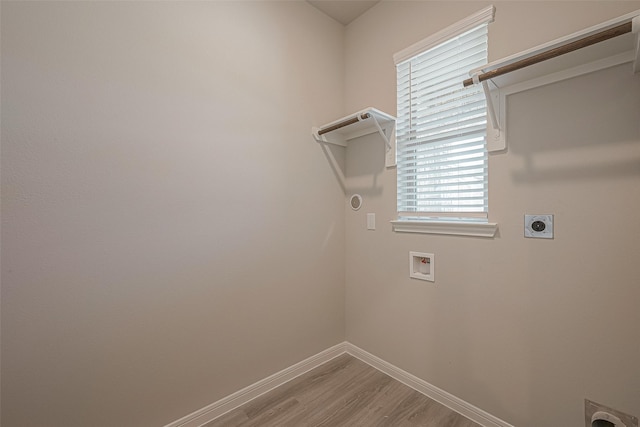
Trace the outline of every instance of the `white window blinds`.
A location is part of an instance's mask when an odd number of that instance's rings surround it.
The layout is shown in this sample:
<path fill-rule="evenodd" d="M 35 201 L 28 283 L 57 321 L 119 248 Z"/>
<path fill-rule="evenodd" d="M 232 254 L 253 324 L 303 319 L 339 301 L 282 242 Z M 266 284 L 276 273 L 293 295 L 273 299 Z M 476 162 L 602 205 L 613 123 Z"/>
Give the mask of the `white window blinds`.
<path fill-rule="evenodd" d="M 480 84 L 465 88 L 462 83 L 471 69 L 477 68 L 487 63 L 487 21 L 480 24 L 476 22 L 473 28 L 466 28 L 443 41 L 397 63 L 397 122 L 396 129 L 398 196 L 398 215 L 400 219 L 439 219 L 473 221 L 486 221 L 488 212 L 486 130 L 486 101 Z"/>

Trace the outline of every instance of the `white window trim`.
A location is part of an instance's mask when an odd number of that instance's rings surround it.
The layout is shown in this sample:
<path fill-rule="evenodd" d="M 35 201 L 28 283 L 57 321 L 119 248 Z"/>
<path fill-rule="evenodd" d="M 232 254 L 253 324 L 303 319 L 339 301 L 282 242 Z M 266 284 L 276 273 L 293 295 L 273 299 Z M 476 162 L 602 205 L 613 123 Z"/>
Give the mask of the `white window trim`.
<path fill-rule="evenodd" d="M 498 228 L 498 223 L 462 222 L 430 221 L 417 221 L 395 220 L 391 222 L 393 231 L 398 232 L 434 234 L 493 238 L 497 232 Z"/>
<path fill-rule="evenodd" d="M 395 220 L 391 222 L 394 233 L 395 232 L 420 233 L 491 238 L 495 237 L 498 229 L 498 223 L 486 223 L 462 221 L 458 222 L 438 221 L 419 221 Z M 468 29 L 481 24 L 494 22 L 495 7 L 491 5 L 460 21 L 398 52 L 393 56 L 394 62 L 397 65 L 432 47 L 460 34 Z"/>
<path fill-rule="evenodd" d="M 484 23 L 490 23 L 494 21 L 495 13 L 495 7 L 491 5 L 460 21 L 455 23 L 432 35 L 400 51 L 393 55 L 394 62 L 396 65 L 412 58 L 417 55 L 462 33 L 469 29 Z"/>

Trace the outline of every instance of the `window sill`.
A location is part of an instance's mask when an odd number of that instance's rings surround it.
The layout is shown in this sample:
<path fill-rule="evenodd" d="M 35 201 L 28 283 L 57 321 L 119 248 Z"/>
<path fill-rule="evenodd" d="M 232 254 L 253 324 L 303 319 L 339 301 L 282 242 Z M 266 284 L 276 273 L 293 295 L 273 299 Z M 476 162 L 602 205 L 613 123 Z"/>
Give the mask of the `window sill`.
<path fill-rule="evenodd" d="M 450 222 L 422 221 L 397 221 L 391 221 L 393 227 L 393 231 L 398 232 L 435 234 L 480 237 L 491 238 L 495 237 L 498 227 L 497 223 Z"/>

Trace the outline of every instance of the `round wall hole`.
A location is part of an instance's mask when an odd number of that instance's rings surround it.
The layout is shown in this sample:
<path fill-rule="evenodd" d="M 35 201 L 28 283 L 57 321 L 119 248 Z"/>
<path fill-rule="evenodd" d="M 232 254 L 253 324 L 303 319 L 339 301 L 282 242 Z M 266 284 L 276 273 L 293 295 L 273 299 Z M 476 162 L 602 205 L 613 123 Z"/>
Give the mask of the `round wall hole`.
<path fill-rule="evenodd" d="M 359 194 L 355 194 L 350 197 L 350 204 L 351 208 L 355 211 L 359 210 L 362 204 L 362 198 Z"/>

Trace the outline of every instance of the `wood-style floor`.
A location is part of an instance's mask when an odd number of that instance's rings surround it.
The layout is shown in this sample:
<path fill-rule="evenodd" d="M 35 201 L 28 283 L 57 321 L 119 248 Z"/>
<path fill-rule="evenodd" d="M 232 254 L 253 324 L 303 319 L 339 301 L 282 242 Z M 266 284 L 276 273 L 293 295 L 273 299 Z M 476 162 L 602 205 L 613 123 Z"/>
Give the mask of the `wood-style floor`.
<path fill-rule="evenodd" d="M 350 426 L 368 427 L 379 426 L 408 427 L 480 427 L 479 425 L 456 413 L 350 355 L 344 354 L 303 375 L 206 424 L 202 427 L 333 427 Z"/>

